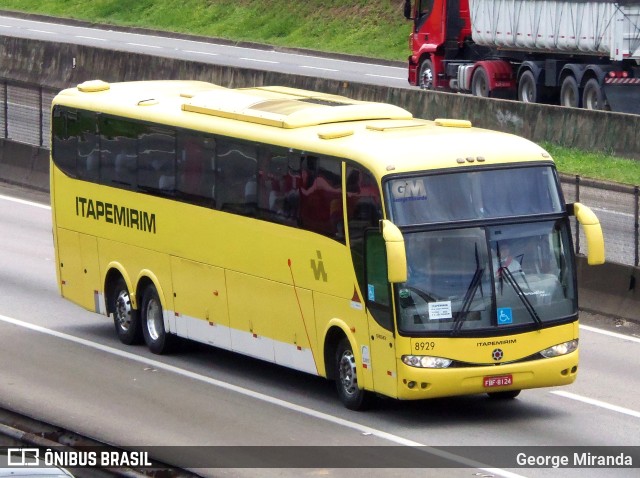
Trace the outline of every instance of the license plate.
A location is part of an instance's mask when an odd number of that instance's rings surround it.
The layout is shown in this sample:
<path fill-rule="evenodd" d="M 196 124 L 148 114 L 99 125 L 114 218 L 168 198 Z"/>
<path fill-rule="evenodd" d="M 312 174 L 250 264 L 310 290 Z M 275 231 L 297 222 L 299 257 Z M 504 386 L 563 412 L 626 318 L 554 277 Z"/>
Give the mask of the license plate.
<path fill-rule="evenodd" d="M 510 373 L 509 375 L 495 376 L 490 376 L 484 377 L 484 387 L 487 388 L 495 387 L 508 386 L 512 385 L 513 383 L 512 375 Z"/>

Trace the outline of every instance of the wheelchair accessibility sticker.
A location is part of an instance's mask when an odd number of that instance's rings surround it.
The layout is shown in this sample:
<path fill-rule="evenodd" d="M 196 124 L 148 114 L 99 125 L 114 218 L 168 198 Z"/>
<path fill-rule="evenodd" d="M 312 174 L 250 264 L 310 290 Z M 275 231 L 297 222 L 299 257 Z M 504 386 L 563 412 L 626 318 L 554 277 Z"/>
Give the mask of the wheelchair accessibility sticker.
<path fill-rule="evenodd" d="M 497 309 L 498 321 L 498 325 L 502 325 L 511 324 L 513 323 L 512 310 L 511 308 L 499 308 Z"/>

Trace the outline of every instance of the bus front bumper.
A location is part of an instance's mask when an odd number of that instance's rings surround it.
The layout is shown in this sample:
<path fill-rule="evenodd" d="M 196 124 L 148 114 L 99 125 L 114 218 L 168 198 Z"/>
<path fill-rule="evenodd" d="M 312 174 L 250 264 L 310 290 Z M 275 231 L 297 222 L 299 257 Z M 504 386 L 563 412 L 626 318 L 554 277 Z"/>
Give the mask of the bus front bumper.
<path fill-rule="evenodd" d="M 403 400 L 412 400 L 442 397 L 507 391 L 565 385 L 572 383 L 577 378 L 578 362 L 578 350 L 572 353 L 557 357 L 510 364 L 438 369 L 424 369 L 408 366 L 398 359 L 398 391 L 397 398 Z"/>

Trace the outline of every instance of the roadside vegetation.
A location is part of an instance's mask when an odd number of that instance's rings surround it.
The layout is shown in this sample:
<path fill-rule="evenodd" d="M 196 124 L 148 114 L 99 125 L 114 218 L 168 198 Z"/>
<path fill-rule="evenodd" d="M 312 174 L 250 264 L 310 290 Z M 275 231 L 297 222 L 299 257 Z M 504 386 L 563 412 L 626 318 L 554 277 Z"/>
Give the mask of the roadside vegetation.
<path fill-rule="evenodd" d="M 403 15 L 404 0 L 314 0 L 302 1 L 280 0 L 138 0 L 131 2 L 115 0 L 0 0 L 0 9 L 27 12 L 121 26 L 132 26 L 287 47 L 293 47 L 357 55 L 388 60 L 405 61 L 408 54 L 408 36 L 411 28 Z M 556 161 L 560 172 L 630 184 L 640 184 L 640 161 L 617 157 L 609 154 L 576 150 L 545 143 L 545 147 Z"/>

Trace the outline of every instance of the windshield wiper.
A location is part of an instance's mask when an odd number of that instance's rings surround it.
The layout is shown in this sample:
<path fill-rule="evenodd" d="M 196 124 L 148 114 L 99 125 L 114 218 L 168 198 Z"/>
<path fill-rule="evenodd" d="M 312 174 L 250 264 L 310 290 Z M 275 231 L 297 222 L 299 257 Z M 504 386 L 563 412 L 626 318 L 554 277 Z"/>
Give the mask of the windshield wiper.
<path fill-rule="evenodd" d="M 459 311 L 454 320 L 453 327 L 451 335 L 455 335 L 461 328 L 464 322 L 464 320 L 470 308 L 476 292 L 481 283 L 481 279 L 485 269 L 477 267 L 473 277 L 467 290 L 464 297 L 462 306 Z"/>
<path fill-rule="evenodd" d="M 520 286 L 515 279 L 511 271 L 506 267 L 501 267 L 497 270 L 501 279 L 504 278 L 506 282 L 508 282 L 516 292 L 517 295 L 530 315 L 534 320 L 538 326 L 538 328 L 543 328 L 543 322 L 540 318 L 535 309 L 529 300 Z"/>

